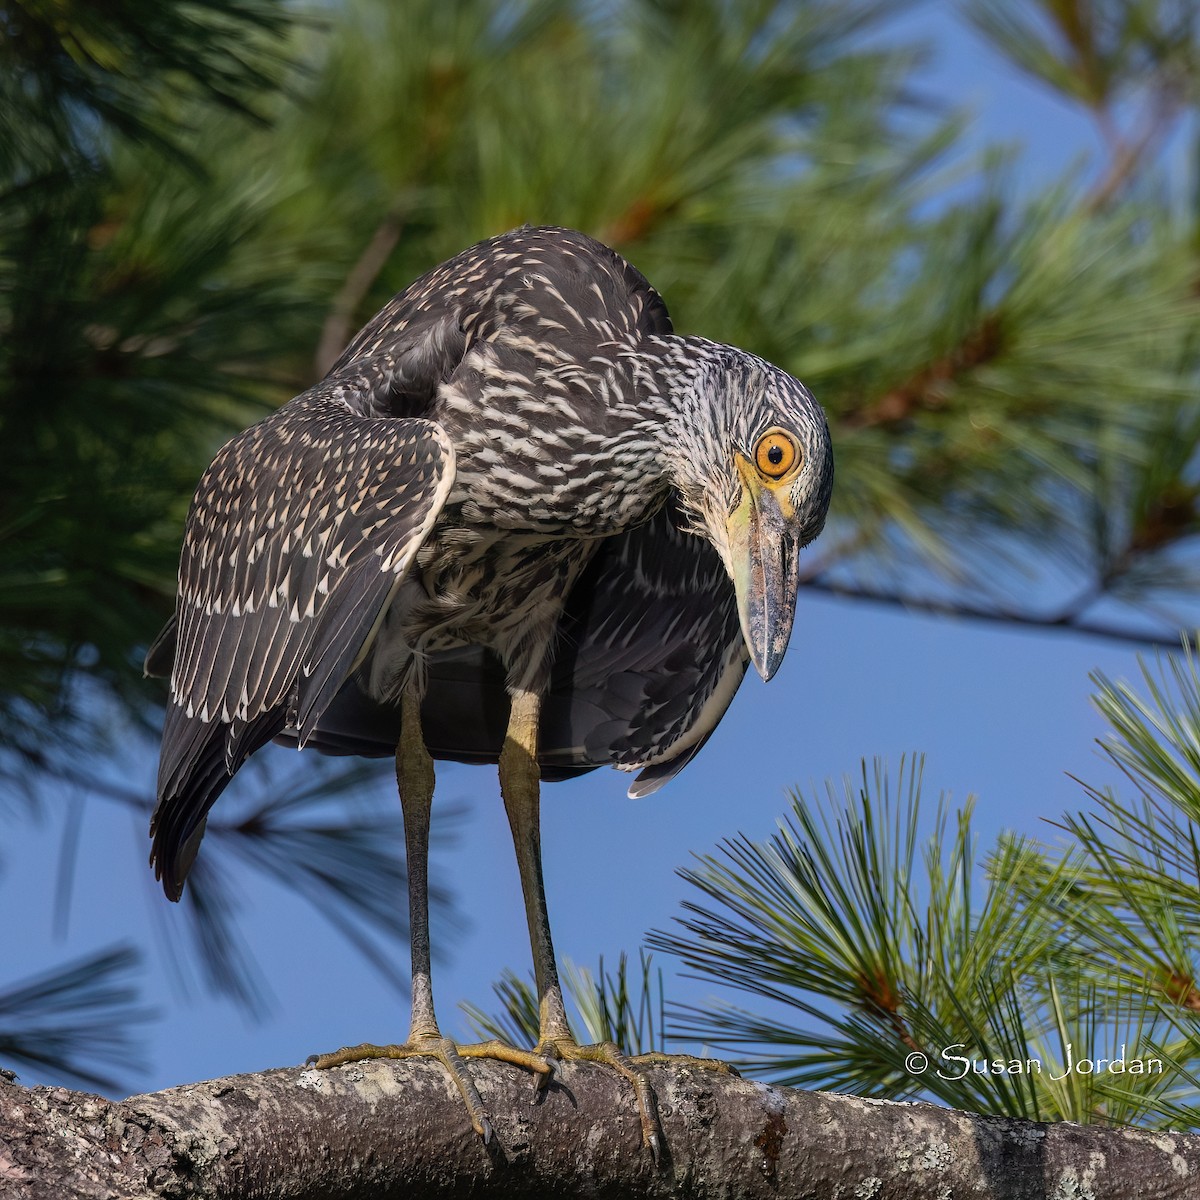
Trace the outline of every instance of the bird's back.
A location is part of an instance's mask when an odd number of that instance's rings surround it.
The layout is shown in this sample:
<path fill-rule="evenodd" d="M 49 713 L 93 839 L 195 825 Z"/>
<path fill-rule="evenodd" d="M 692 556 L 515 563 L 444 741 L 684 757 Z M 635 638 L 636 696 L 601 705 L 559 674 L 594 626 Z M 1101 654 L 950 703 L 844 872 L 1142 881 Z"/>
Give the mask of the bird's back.
<path fill-rule="evenodd" d="M 523 227 L 479 243 L 439 265 L 398 294 L 357 334 L 329 372 L 334 375 L 354 361 L 427 335 L 450 317 L 464 339 L 462 356 L 480 341 L 496 340 L 503 332 L 557 345 L 566 356 L 590 352 L 595 344 L 615 337 L 626 340 L 671 333 L 672 324 L 663 298 L 637 269 L 607 246 L 577 231 L 554 227 Z M 444 365 L 456 368 L 461 359 Z"/>

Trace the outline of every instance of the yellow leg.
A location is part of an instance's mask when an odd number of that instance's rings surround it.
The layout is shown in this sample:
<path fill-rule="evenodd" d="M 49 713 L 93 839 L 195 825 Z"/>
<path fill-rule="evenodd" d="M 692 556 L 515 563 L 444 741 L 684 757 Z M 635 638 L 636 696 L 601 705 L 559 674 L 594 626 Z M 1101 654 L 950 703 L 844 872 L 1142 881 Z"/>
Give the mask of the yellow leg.
<path fill-rule="evenodd" d="M 550 932 L 542 872 L 540 840 L 540 775 L 537 763 L 537 733 L 540 698 L 533 692 L 519 692 L 513 697 L 509 727 L 499 760 L 500 787 L 513 836 L 532 949 L 539 1002 L 541 1039 L 570 1037 Z"/>
<path fill-rule="evenodd" d="M 611 1067 L 631 1083 L 637 1099 L 643 1142 L 657 1161 L 660 1148 L 660 1131 L 654 1094 L 644 1074 L 613 1042 L 581 1046 L 571 1033 L 566 1016 L 549 925 L 541 862 L 540 835 L 540 775 L 537 763 L 537 744 L 540 697 L 534 692 L 519 691 L 514 694 L 506 739 L 499 761 L 500 784 L 514 840 L 534 960 L 535 980 L 539 998 L 540 1032 L 536 1054 L 561 1060 L 599 1062 Z"/>
<path fill-rule="evenodd" d="M 412 969 L 412 1011 L 409 1036 L 404 1044 L 382 1046 L 366 1043 L 309 1059 L 318 1070 L 372 1058 L 434 1057 L 443 1064 L 461 1094 L 474 1130 L 487 1142 L 492 1132 L 481 1098 L 462 1060 L 466 1058 L 493 1058 L 523 1066 L 547 1079 L 553 1068 L 541 1055 L 512 1047 L 496 1041 L 460 1046 L 441 1035 L 436 1018 L 432 993 L 428 893 L 428 853 L 430 816 L 435 772 L 421 733 L 419 697 L 406 694 L 402 701 L 402 731 L 395 761 L 404 822 L 407 862 Z"/>

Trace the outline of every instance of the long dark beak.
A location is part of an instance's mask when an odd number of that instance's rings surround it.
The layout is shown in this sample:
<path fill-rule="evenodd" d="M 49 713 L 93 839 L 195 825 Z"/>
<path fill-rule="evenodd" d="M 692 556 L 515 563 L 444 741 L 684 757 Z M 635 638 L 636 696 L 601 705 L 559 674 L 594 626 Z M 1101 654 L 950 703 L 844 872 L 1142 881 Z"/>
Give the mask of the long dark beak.
<path fill-rule="evenodd" d="M 737 466 L 743 482 L 742 500 L 727 521 L 729 564 L 736 595 L 742 632 L 754 664 L 763 680 L 770 680 L 783 660 L 793 625 L 798 586 L 797 557 L 799 546 L 775 492 L 765 484 L 751 464 L 738 455 Z"/>

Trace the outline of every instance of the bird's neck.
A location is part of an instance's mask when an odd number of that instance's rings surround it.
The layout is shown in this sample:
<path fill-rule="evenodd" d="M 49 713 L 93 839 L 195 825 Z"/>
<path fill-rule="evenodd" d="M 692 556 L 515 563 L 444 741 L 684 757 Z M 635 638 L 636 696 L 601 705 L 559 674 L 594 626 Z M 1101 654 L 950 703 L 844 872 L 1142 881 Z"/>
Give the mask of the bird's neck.
<path fill-rule="evenodd" d="M 644 397 L 643 406 L 655 420 L 661 448 L 669 456 L 680 451 L 693 454 L 698 448 L 697 439 L 708 439 L 713 432 L 714 372 L 719 370 L 726 347 L 699 337 L 670 334 L 646 337 L 640 348 L 645 382 L 640 390 Z"/>
<path fill-rule="evenodd" d="M 717 384 L 728 348 L 701 338 L 677 335 L 656 335 L 645 338 L 638 347 L 634 376 L 637 406 L 643 419 L 640 423 L 650 445 L 648 459 L 659 472 L 662 488 L 674 491 L 684 508 L 693 513 L 702 513 L 713 484 L 704 467 L 725 460 L 727 447 L 719 445 L 721 422 L 715 419 L 720 390 Z"/>

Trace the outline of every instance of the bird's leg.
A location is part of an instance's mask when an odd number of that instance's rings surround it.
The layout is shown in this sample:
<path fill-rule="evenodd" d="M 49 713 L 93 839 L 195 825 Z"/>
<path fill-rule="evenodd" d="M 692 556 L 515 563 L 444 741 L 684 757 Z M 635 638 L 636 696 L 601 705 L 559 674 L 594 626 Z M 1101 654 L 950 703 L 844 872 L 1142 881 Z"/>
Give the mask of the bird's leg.
<path fill-rule="evenodd" d="M 531 941 L 539 1003 L 540 1035 L 536 1053 L 557 1059 L 599 1062 L 611 1067 L 631 1082 L 637 1099 L 643 1142 L 657 1161 L 659 1153 L 660 1133 L 654 1095 L 644 1074 L 611 1042 L 580 1046 L 569 1028 L 553 949 L 542 874 L 540 838 L 540 776 L 537 757 L 537 745 L 540 698 L 537 692 L 518 690 L 513 694 L 510 720 L 499 763 L 501 789 L 513 835 Z"/>
<path fill-rule="evenodd" d="M 401 736 L 396 755 L 396 772 L 401 801 L 406 850 L 411 954 L 412 1001 L 409 1042 L 440 1036 L 434 1010 L 432 991 L 428 896 L 428 846 L 434 775 L 433 762 L 425 746 L 420 725 L 420 711 L 418 699 L 407 691 L 403 697 Z"/>
<path fill-rule="evenodd" d="M 428 891 L 428 856 L 430 817 L 434 782 L 434 766 L 421 732 L 419 696 L 408 692 L 403 695 L 401 736 L 396 755 L 396 767 L 403 817 L 406 847 L 412 970 L 412 1008 L 409 1036 L 404 1044 L 383 1046 L 366 1043 L 309 1059 L 318 1070 L 371 1058 L 435 1057 L 444 1065 L 463 1098 L 474 1130 L 486 1141 L 490 1139 L 491 1129 L 481 1098 L 462 1060 L 469 1057 L 486 1057 L 516 1063 L 547 1077 L 552 1069 L 544 1057 L 494 1041 L 460 1046 L 442 1036 L 436 1018 L 432 991 Z"/>
<path fill-rule="evenodd" d="M 537 762 L 537 729 L 540 697 L 534 692 L 518 691 L 513 697 L 509 726 L 499 760 L 500 787 L 513 836 L 533 955 L 536 987 L 538 992 L 540 1039 L 543 1043 L 572 1038 L 566 1016 L 550 932 L 541 865 L 540 827 L 540 774 Z"/>

